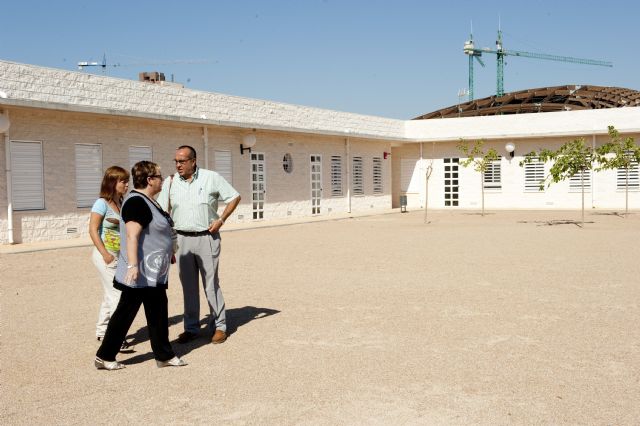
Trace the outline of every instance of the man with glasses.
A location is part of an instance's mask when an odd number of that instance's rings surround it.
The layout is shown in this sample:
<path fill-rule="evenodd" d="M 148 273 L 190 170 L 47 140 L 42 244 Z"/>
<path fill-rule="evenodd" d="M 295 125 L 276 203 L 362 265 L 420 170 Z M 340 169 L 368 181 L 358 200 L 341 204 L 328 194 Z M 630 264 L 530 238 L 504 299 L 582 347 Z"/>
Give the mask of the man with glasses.
<path fill-rule="evenodd" d="M 196 163 L 196 150 L 190 146 L 184 145 L 177 148 L 175 156 L 176 174 L 165 179 L 158 201 L 162 207 L 172 215 L 178 237 L 178 250 L 176 254 L 184 301 L 184 332 L 178 336 L 178 343 L 186 343 L 198 337 L 200 326 L 199 280 L 198 275 L 202 277 L 205 294 L 209 305 L 211 320 L 209 326 L 212 333 L 211 342 L 215 344 L 223 343 L 227 339 L 225 305 L 218 278 L 218 266 L 220 250 L 220 237 L 219 230 L 238 205 L 241 198 L 239 194 L 224 178 L 214 171 L 199 168 Z M 227 205 L 221 215 L 217 213 L 219 199 Z"/>

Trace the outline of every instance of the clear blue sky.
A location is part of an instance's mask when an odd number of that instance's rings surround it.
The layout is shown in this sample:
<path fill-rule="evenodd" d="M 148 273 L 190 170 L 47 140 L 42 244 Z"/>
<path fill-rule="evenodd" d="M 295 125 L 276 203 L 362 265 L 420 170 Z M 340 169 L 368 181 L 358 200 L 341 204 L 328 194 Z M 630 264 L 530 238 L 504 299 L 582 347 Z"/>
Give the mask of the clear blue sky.
<path fill-rule="evenodd" d="M 639 89 L 638 29 L 639 3 L 623 0 L 436 1 L 398 0 L 301 0 L 119 1 L 51 1 L 17 0 L 4 2 L 0 59 L 72 70 L 78 61 L 101 61 L 105 52 L 108 64 L 123 64 L 106 70 L 107 75 L 137 80 L 137 72 L 159 70 L 194 89 L 381 116 L 406 119 L 457 103 L 459 90 L 467 87 L 467 57 L 461 51 L 473 21 L 475 45 L 494 47 L 499 16 L 506 49 L 606 60 L 615 64 L 609 68 L 509 57 L 505 69 L 505 91 L 566 84 L 596 84 Z M 486 68 L 476 67 L 476 99 L 495 94 L 496 67 L 495 55 L 484 56 Z M 203 64 L 137 65 L 183 60 L 210 61 Z M 99 68 L 84 72 L 102 73 Z"/>

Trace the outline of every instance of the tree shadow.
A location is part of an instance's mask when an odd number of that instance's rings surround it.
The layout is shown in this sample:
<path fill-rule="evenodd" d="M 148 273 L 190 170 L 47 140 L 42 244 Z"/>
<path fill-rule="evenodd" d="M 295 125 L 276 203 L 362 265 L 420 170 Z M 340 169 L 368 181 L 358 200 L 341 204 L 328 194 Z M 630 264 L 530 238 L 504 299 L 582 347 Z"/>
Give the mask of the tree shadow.
<path fill-rule="evenodd" d="M 241 308 L 226 309 L 227 323 L 227 335 L 230 336 L 236 332 L 241 327 L 252 321 L 270 316 L 279 313 L 279 310 L 250 306 L 246 306 Z M 199 322 L 204 328 L 204 333 L 201 328 L 198 338 L 183 344 L 178 344 L 176 340 L 172 341 L 172 346 L 177 356 L 182 356 L 189 353 L 194 350 L 206 345 L 210 344 L 210 332 L 207 331 L 207 327 L 210 322 L 210 315 L 208 315 Z M 137 330 L 134 334 L 131 334 L 126 338 L 131 339 L 131 343 L 136 344 L 149 340 L 148 326 L 143 326 Z M 142 354 L 138 354 L 121 362 L 127 365 L 136 364 L 154 359 L 153 351 Z M 182 323 L 183 315 L 175 315 L 169 318 L 169 327 Z"/>
<path fill-rule="evenodd" d="M 567 225 L 574 225 L 578 227 L 582 227 L 582 222 L 575 220 L 560 219 L 558 220 L 536 221 L 518 221 L 518 223 L 533 223 L 537 226 L 546 226 Z M 596 222 L 590 221 L 584 221 L 583 224 L 592 224 Z"/>
<path fill-rule="evenodd" d="M 593 212 L 590 214 L 594 215 L 607 216 L 616 216 L 622 218 L 626 218 L 624 217 L 632 214 L 630 213 L 629 213 L 625 215 L 625 213 L 615 212 Z"/>

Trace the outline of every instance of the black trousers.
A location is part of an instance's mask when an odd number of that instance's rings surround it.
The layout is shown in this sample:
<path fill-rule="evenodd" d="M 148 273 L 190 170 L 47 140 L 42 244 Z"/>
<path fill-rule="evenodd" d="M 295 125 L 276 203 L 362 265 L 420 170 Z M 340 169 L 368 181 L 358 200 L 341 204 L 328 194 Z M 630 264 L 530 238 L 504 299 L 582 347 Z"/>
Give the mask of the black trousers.
<path fill-rule="evenodd" d="M 120 286 L 122 292 L 118 306 L 109 321 L 107 329 L 101 345 L 96 354 L 100 358 L 106 361 L 114 361 L 117 354 L 140 308 L 143 304 L 152 348 L 156 359 L 160 361 L 167 361 L 175 356 L 168 338 L 168 302 L 165 288 L 132 288 Z"/>

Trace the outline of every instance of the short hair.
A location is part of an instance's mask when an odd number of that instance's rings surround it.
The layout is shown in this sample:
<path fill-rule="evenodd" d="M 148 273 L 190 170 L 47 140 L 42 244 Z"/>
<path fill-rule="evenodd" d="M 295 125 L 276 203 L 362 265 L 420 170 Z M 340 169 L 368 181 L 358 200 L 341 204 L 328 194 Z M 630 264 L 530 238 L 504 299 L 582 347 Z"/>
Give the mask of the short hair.
<path fill-rule="evenodd" d="M 181 145 L 183 146 L 179 146 L 176 150 L 187 149 L 189 150 L 191 154 L 191 158 L 195 159 L 197 158 L 196 151 L 192 146 L 186 145 Z"/>
<path fill-rule="evenodd" d="M 133 183 L 135 189 L 145 189 L 148 185 L 147 178 L 159 174 L 159 167 L 156 163 L 149 161 L 140 161 L 135 164 L 132 168 L 131 172 Z"/>
<path fill-rule="evenodd" d="M 124 168 L 117 166 L 111 166 L 106 170 L 102 180 L 99 197 L 104 199 L 108 201 L 117 201 L 116 198 L 118 196 L 116 192 L 116 186 L 118 182 L 123 181 L 128 181 L 130 176 L 128 172 Z"/>

